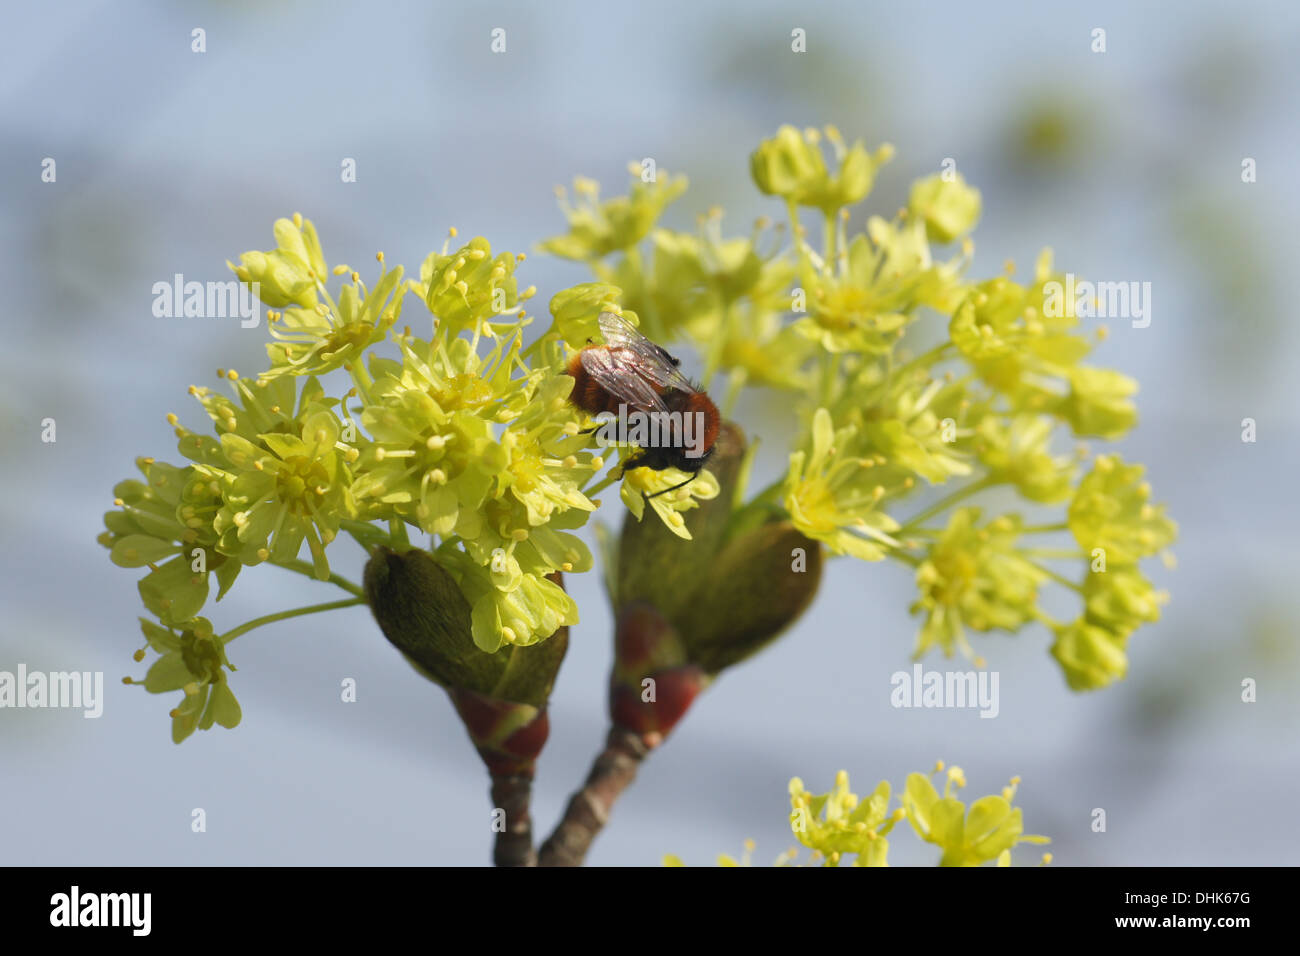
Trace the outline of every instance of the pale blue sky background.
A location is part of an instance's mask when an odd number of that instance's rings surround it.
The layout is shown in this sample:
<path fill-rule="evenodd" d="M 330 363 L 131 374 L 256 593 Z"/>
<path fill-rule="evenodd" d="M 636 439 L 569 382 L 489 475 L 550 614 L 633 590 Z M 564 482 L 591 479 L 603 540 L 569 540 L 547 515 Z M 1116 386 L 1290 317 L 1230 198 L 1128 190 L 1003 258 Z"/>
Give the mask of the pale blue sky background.
<path fill-rule="evenodd" d="M 597 865 L 654 864 L 668 851 L 702 864 L 754 837 L 763 863 L 788 846 L 786 782 L 795 774 L 820 791 L 843 766 L 861 791 L 942 759 L 964 766 L 975 797 L 1019 774 L 1028 830 L 1051 835 L 1060 864 L 1296 863 L 1296 508 L 1296 338 L 1287 283 L 1294 261 L 1298 13 L 1292 3 L 1091 4 L 1073 11 L 1043 3 L 746 4 L 144 4 L 8 5 L 0 38 L 0 268 L 5 296 L 0 405 L 6 569 L 0 580 L 0 668 L 105 670 L 108 699 L 99 721 L 60 711 L 0 711 L 0 862 L 64 864 L 483 864 L 489 857 L 487 781 L 444 696 L 410 671 L 361 608 L 264 628 L 231 645 L 244 724 L 170 744 L 170 699 L 120 685 L 137 644 L 135 574 L 113 566 L 94 540 L 115 484 L 139 454 L 175 457 L 166 411 L 201 421 L 185 386 L 211 383 L 215 367 L 257 368 L 264 334 L 219 321 L 154 319 L 151 284 L 172 277 L 225 279 L 225 259 L 271 244 L 271 220 L 298 210 L 316 220 L 330 261 L 368 264 L 376 248 L 414 268 L 451 225 L 520 251 L 563 227 L 550 188 L 583 173 L 619 190 L 627 160 L 648 155 L 694 183 L 667 221 L 681 227 L 714 202 L 726 206 L 733 232 L 775 208 L 748 183 L 747 153 L 781 123 L 824 124 L 899 149 L 864 211 L 893 211 L 911 182 L 951 155 L 985 197 L 975 270 L 992 275 L 1011 256 L 1026 270 L 1043 244 L 1078 275 L 1153 282 L 1153 324 L 1141 331 L 1116 323 L 1097 360 L 1140 378 L 1142 425 L 1123 443 L 1182 526 L 1178 570 L 1152 573 L 1174 595 L 1164 620 L 1133 638 L 1129 681 L 1095 695 L 1068 694 L 1040 630 L 975 643 L 1001 675 L 1001 715 L 891 709 L 888 675 L 910 664 L 912 583 L 902 566 L 834 562 L 816 605 L 787 639 L 719 681 L 642 773 L 590 856 Z M 544 833 L 585 773 L 603 735 L 610 620 L 596 574 L 570 579 L 583 613 L 557 687 L 533 805 Z M 333 592 L 270 568 L 247 574 L 212 616 L 221 629 L 270 610 L 333 599 Z M 523 273 L 546 297 L 587 275 L 580 267 L 531 255 Z M 933 862 L 935 854 L 908 836 L 894 841 L 895 863 Z M 1238 702 L 1242 677 L 1260 680 L 1258 704 Z M 489 29 L 507 28 L 508 54 L 489 54 Z M 39 419 L 58 419 L 58 444 L 39 443 Z M 357 158 L 358 183 L 339 183 L 341 157 Z M 793 26 L 808 30 L 808 54 L 788 52 Z M 1244 416 L 1259 420 L 1258 444 L 1238 440 Z M 358 680 L 358 703 L 339 703 L 341 678 Z M 1242 157 L 1258 160 L 1259 183 L 1240 183 Z M 1108 833 L 1089 831 L 1091 808 L 1108 809 Z M 57 184 L 39 182 L 44 156 L 58 160 Z M 191 808 L 207 810 L 208 833 L 190 833 Z M 194 26 L 207 29 L 207 54 L 189 52 Z M 1107 28 L 1108 52 L 1089 51 L 1094 26 Z M 337 565 L 359 579 L 360 554 Z"/>

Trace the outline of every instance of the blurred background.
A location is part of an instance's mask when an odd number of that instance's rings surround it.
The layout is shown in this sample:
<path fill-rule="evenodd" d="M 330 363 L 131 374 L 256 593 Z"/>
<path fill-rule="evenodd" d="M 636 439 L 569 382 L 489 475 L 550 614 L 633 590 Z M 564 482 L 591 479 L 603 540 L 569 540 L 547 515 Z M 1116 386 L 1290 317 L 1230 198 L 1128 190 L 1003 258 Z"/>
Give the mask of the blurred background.
<path fill-rule="evenodd" d="M 701 865 L 753 838 L 764 865 L 791 844 L 786 785 L 794 774 L 821 793 L 843 767 L 860 793 L 943 759 L 966 769 L 969 800 L 1020 776 L 1027 832 L 1049 835 L 1059 865 L 1295 864 L 1298 700 L 1295 478 L 1300 431 L 1293 383 L 1300 339 L 1286 311 L 1295 250 L 1299 12 L 1293 3 L 1092 4 L 1073 12 L 1038 3 L 880 5 L 662 2 L 651 5 L 233 3 L 9 5 L 0 39 L 0 263 L 6 296 L 0 387 L 6 567 L 0 579 L 0 669 L 104 671 L 107 701 L 99 721 L 72 710 L 0 710 L 0 862 L 18 864 L 485 864 L 490 856 L 488 781 L 449 704 L 386 644 L 365 607 L 281 622 L 231 646 L 244 723 L 171 744 L 167 714 L 176 698 L 121 685 L 139 641 L 136 573 L 115 567 L 96 541 L 114 482 L 133 475 L 136 455 L 177 458 L 166 412 L 206 424 L 188 384 L 215 385 L 216 367 L 261 368 L 265 331 L 222 320 L 154 318 L 152 284 L 173 277 L 223 281 L 242 250 L 273 247 L 271 221 L 299 210 L 317 223 L 329 261 L 371 267 L 376 249 L 413 270 L 451 226 L 519 252 L 564 229 L 551 187 L 586 174 L 615 196 L 626 187 L 626 162 L 648 156 L 693 184 L 664 222 L 683 229 L 712 204 L 725 206 L 729 233 L 782 210 L 749 183 L 748 153 L 780 125 L 838 124 L 846 137 L 899 150 L 851 225 L 904 204 L 910 183 L 950 157 L 985 199 L 973 275 L 992 276 L 1012 257 L 1024 273 L 1048 244 L 1060 269 L 1093 279 L 1152 282 L 1151 327 L 1115 321 L 1095 360 L 1139 379 L 1141 425 L 1122 443 L 1181 526 L 1177 570 L 1151 572 L 1173 596 L 1162 620 L 1131 639 L 1129 679 L 1093 695 L 1068 692 L 1041 629 L 973 640 L 1001 677 L 998 719 L 963 710 L 894 710 L 889 675 L 911 665 L 913 580 L 902 565 L 833 561 L 816 604 L 789 636 L 712 687 L 619 803 L 589 862 L 604 865 L 656 865 L 668 851 Z M 544 835 L 587 770 L 604 736 L 611 617 L 596 574 L 568 577 L 583 614 L 551 703 L 552 740 L 541 758 L 533 811 Z M 335 590 L 265 567 L 208 611 L 219 631 L 272 610 L 336 599 Z M 584 267 L 532 254 L 519 275 L 539 287 L 538 312 L 553 292 L 589 277 Z M 891 863 L 933 864 L 937 850 L 900 834 Z M 357 581 L 364 556 L 340 542 L 330 562 Z M 780 465 L 780 431 L 769 428 L 768 469 Z M 790 53 L 792 28 L 806 29 L 808 53 Z M 339 702 L 343 678 L 357 679 L 357 703 Z M 489 52 L 492 28 L 506 29 L 507 53 Z M 1245 677 L 1258 680 L 1258 703 L 1240 702 Z M 43 418 L 57 419 L 57 443 L 40 442 Z M 356 159 L 357 182 L 340 182 L 342 158 Z M 1244 417 L 1258 421 L 1258 442 L 1241 442 Z M 1107 810 L 1107 832 L 1091 832 L 1091 810 Z M 43 158 L 57 160 L 57 182 L 41 182 Z M 1242 183 L 1243 158 L 1257 161 L 1258 182 Z M 191 53 L 192 29 L 206 30 L 206 53 Z M 206 810 L 207 833 L 190 832 L 195 807 Z M 1091 52 L 1093 28 L 1106 29 L 1106 53 Z"/>

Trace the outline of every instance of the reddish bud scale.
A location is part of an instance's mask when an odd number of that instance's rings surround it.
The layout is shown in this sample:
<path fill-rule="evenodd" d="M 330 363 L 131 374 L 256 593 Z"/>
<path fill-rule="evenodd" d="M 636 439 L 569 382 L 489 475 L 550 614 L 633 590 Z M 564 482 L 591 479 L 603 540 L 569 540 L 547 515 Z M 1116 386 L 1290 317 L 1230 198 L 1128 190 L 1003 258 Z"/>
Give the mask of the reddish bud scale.
<path fill-rule="evenodd" d="M 610 692 L 610 714 L 613 725 L 637 734 L 649 749 L 657 746 L 672 730 L 689 709 L 695 699 L 710 683 L 710 679 L 701 668 L 692 665 L 655 671 L 645 676 L 655 682 L 648 687 L 640 683 L 632 684 L 611 679 Z M 652 687 L 653 700 L 646 699 Z"/>
<path fill-rule="evenodd" d="M 647 601 L 632 601 L 619 610 L 616 619 L 614 677 L 630 684 L 637 684 L 652 671 L 670 668 L 687 663 L 687 653 L 676 631 L 662 613 Z"/>
<path fill-rule="evenodd" d="M 486 696 L 463 688 L 450 688 L 448 693 L 479 754 L 492 775 L 510 774 L 532 777 L 536 759 L 544 747 L 549 734 L 549 721 L 546 709 Z"/>

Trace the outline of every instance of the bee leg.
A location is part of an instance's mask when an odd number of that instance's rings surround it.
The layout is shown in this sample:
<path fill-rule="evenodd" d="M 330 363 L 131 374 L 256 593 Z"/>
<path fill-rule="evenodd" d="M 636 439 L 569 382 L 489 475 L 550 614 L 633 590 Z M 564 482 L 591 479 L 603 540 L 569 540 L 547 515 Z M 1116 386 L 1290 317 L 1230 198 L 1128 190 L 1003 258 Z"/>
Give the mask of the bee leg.
<path fill-rule="evenodd" d="M 664 494 L 675 491 L 687 485 L 694 480 L 698 475 L 693 474 L 684 481 L 670 488 L 664 489 L 653 494 L 648 495 L 642 494 L 646 501 Z"/>

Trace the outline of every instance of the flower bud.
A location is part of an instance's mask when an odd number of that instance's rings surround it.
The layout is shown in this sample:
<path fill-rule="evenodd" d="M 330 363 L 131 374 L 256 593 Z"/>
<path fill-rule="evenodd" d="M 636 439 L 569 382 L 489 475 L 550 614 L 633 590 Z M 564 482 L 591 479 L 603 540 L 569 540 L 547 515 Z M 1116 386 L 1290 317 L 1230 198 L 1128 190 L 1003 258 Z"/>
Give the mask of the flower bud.
<path fill-rule="evenodd" d="M 877 169 L 892 158 L 893 148 L 886 144 L 870 154 L 860 141 L 846 149 L 835 130 L 828 128 L 828 136 L 835 145 L 840 161 L 838 173 L 831 176 L 823 157 L 820 134 L 813 130 L 802 132 L 791 126 L 781 126 L 775 138 L 762 142 L 751 156 L 751 173 L 758 188 L 766 194 L 779 196 L 800 205 L 819 208 L 829 215 L 838 209 L 860 202 L 872 189 Z"/>
<path fill-rule="evenodd" d="M 618 311 L 617 301 L 623 292 L 619 287 L 603 283 L 584 283 L 572 287 L 556 294 L 549 303 L 549 309 L 555 320 L 555 327 L 568 345 L 579 349 L 600 336 L 597 315 L 604 311 Z"/>
<path fill-rule="evenodd" d="M 931 242 L 948 243 L 972 230 L 978 221 L 981 211 L 981 195 L 978 189 L 968 186 L 960 173 L 949 181 L 940 175 L 929 176 L 914 183 L 909 197 L 909 212 L 925 222 L 927 237 Z"/>
<path fill-rule="evenodd" d="M 568 644 L 567 628 L 561 628 L 547 640 L 528 646 L 506 645 L 493 654 L 482 651 L 473 640 L 470 606 L 453 577 L 429 554 L 416 548 L 402 553 L 383 547 L 376 548 L 365 570 L 364 584 L 372 610 L 386 637 L 417 670 L 446 689 L 475 746 L 491 773 L 531 776 L 535 760 L 547 740 L 549 729 L 546 704 Z M 559 573 L 548 576 L 553 583 L 563 587 Z"/>
<path fill-rule="evenodd" d="M 1102 628 L 1079 620 L 1059 630 L 1051 650 L 1052 655 L 1062 667 L 1070 688 L 1077 691 L 1098 689 L 1126 676 L 1128 664 L 1124 646 L 1125 639 Z"/>
<path fill-rule="evenodd" d="M 762 192 L 800 202 L 804 196 L 826 180 L 827 170 L 819 146 L 811 142 L 793 126 L 783 125 L 772 139 L 763 141 L 751 156 L 751 172 L 755 183 Z"/>
<path fill-rule="evenodd" d="M 425 676 L 447 688 L 461 688 L 489 695 L 507 668 L 509 655 L 484 653 L 475 646 L 472 635 L 471 608 L 454 579 L 425 551 L 414 549 L 401 553 L 382 546 L 376 549 L 366 566 L 363 581 L 371 609 L 386 638 Z"/>
<path fill-rule="evenodd" d="M 709 467 L 720 485 L 720 493 L 690 513 L 691 541 L 676 537 L 659 522 L 626 520 L 621 538 L 613 602 L 616 614 L 615 660 L 611 681 L 611 712 L 615 724 L 639 734 L 647 745 L 654 746 L 667 734 L 717 673 L 757 652 L 787 628 L 809 604 L 820 580 L 821 545 L 803 536 L 788 522 L 735 522 L 733 504 L 745 450 L 744 434 L 733 424 L 725 422 Z"/>
<path fill-rule="evenodd" d="M 316 279 L 324 280 L 327 274 L 318 238 L 311 223 L 306 221 L 300 230 L 290 219 L 276 220 L 273 230 L 278 248 L 269 252 L 253 251 L 242 253 L 238 267 L 228 261 L 228 265 L 242 282 L 257 283 L 260 301 L 273 308 L 281 308 L 294 304 L 311 308 L 317 304 Z"/>

